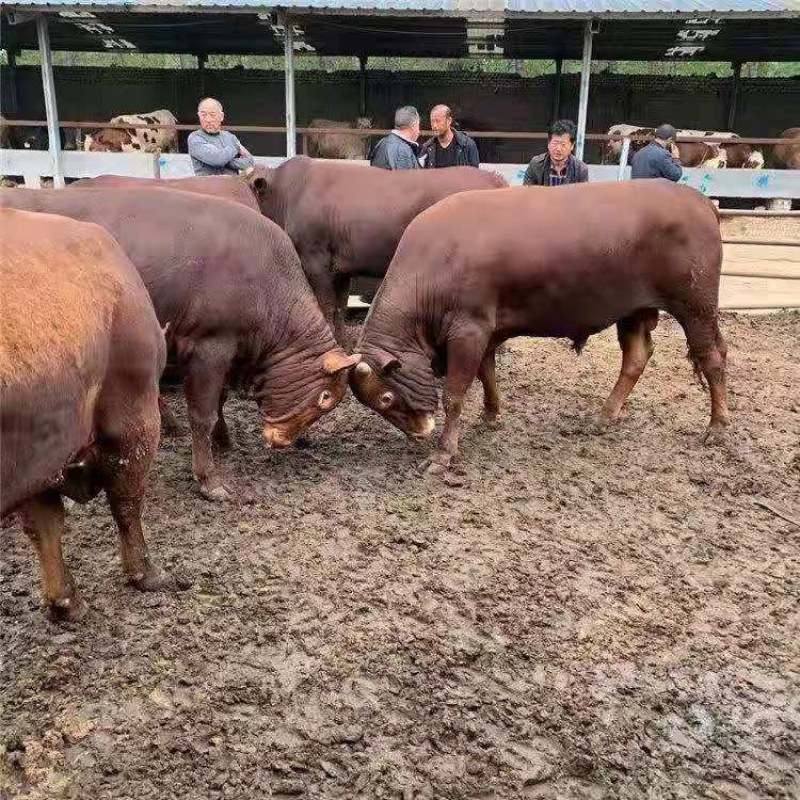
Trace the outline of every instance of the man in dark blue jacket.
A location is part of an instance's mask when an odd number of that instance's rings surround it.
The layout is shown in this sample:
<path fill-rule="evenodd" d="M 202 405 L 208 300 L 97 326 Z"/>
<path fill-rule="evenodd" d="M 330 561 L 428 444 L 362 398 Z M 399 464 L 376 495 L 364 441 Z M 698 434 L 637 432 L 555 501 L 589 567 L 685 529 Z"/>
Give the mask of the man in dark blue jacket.
<path fill-rule="evenodd" d="M 676 182 L 682 177 L 682 167 L 677 155 L 675 140 L 677 132 L 674 127 L 668 124 L 663 124 L 656 129 L 654 141 L 650 143 L 635 154 L 632 161 L 632 178 L 657 178 L 661 177 Z"/>

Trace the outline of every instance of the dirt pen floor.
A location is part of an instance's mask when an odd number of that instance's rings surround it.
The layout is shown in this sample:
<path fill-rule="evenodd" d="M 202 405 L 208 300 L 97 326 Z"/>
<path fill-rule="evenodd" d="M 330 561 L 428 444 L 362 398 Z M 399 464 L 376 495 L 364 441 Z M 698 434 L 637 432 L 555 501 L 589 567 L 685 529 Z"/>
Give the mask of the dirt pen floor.
<path fill-rule="evenodd" d="M 114 530 L 103 500 L 72 509 L 66 550 L 91 611 L 80 624 L 58 627 L 41 614 L 33 548 L 15 528 L 3 532 L 0 578 L 1 733 L 0 796 L 11 798 L 401 798 L 540 798 L 555 800 L 614 798 L 747 800 L 800 797 L 799 528 L 775 513 L 800 514 L 800 315 L 779 316 L 725 319 L 734 425 L 725 445 L 701 445 L 710 403 L 693 379 L 680 329 L 668 319 L 655 331 L 656 353 L 617 428 L 598 436 L 589 422 L 616 378 L 619 356 L 613 331 L 591 340 L 580 359 L 562 342 L 519 340 L 508 344 L 497 369 L 505 408 L 501 428 L 487 431 L 479 421 L 478 391 L 470 395 L 460 466 L 445 478 L 419 478 L 414 467 L 427 453 L 350 400 L 313 430 L 311 447 L 279 454 L 262 447 L 254 405 L 236 400 L 228 408 L 236 448 L 224 463 L 238 500 L 224 507 L 200 500 L 191 481 L 188 437 L 164 442 L 154 471 L 147 514 L 153 556 L 165 567 L 183 573 L 191 588 L 172 594 L 141 595 L 121 585 Z"/>

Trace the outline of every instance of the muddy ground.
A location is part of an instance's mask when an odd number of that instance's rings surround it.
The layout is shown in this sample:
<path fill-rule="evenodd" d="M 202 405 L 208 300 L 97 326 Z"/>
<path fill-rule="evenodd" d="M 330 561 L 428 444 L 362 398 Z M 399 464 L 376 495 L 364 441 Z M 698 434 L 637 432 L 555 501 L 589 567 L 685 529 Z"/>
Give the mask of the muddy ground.
<path fill-rule="evenodd" d="M 222 508 L 199 499 L 191 481 L 188 438 L 166 441 L 159 454 L 146 515 L 153 554 L 163 566 L 184 571 L 192 587 L 176 594 L 141 595 L 121 585 L 114 530 L 103 500 L 71 511 L 66 553 L 91 609 L 81 624 L 57 627 L 41 614 L 33 550 L 17 529 L 3 531 L 0 577 L 0 796 L 20 798 L 442 798 L 543 798 L 550 800 L 620 798 L 745 800 L 800 797 L 800 530 L 753 500 L 800 515 L 800 316 L 723 319 L 730 350 L 731 403 L 735 423 L 726 445 L 700 445 L 710 406 L 686 363 L 684 338 L 674 322 L 662 322 L 655 335 L 656 353 L 617 428 L 597 436 L 586 423 L 615 381 L 619 357 L 613 332 L 593 339 L 579 359 L 561 342 L 519 340 L 509 344 L 497 370 L 506 410 L 499 430 L 482 427 L 475 389 L 466 416 L 461 464 L 447 479 L 418 477 L 413 467 L 427 454 L 350 399 L 314 430 L 311 448 L 277 454 L 261 447 L 254 407 L 240 400 L 229 404 L 235 449 L 225 463 L 238 500 Z"/>

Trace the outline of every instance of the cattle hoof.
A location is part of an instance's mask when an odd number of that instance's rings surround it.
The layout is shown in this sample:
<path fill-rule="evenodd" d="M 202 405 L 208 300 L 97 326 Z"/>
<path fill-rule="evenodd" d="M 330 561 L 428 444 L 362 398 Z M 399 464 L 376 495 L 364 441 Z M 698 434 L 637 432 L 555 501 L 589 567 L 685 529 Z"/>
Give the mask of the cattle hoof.
<path fill-rule="evenodd" d="M 54 622 L 68 622 L 81 620 L 85 615 L 88 610 L 88 605 L 79 596 L 75 595 L 73 597 L 67 598 L 62 598 L 51 603 L 48 608 L 47 613 L 48 618 Z"/>
<path fill-rule="evenodd" d="M 592 434 L 601 435 L 609 432 L 614 425 L 618 423 L 619 419 L 601 414 L 587 421 L 587 431 Z"/>
<path fill-rule="evenodd" d="M 153 592 L 173 588 L 175 584 L 174 579 L 168 573 L 161 569 L 153 566 L 149 571 L 129 578 L 129 583 L 140 591 L 145 592 Z"/>
<path fill-rule="evenodd" d="M 214 502 L 225 502 L 231 500 L 231 495 L 227 489 L 221 485 L 213 488 L 202 486 L 200 488 L 201 495 L 207 500 Z"/>
<path fill-rule="evenodd" d="M 724 426 L 720 425 L 710 425 L 704 435 L 702 440 L 704 445 L 711 446 L 717 446 L 724 445 L 727 440 L 727 434 Z"/>
<path fill-rule="evenodd" d="M 501 424 L 499 418 L 499 413 L 495 411 L 484 411 L 483 415 L 483 419 L 484 423 L 487 427 L 491 429 L 495 429 L 499 428 Z"/>

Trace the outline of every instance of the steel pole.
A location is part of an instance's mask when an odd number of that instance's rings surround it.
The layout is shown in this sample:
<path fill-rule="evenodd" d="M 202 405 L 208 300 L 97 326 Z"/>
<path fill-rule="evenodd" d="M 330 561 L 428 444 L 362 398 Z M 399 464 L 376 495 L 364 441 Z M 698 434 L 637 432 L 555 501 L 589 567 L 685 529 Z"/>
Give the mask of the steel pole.
<path fill-rule="evenodd" d="M 584 25 L 583 50 L 580 84 L 577 130 L 577 140 L 575 152 L 576 156 L 579 160 L 583 160 L 586 131 L 592 54 L 593 33 L 591 20 L 587 20 Z"/>
<path fill-rule="evenodd" d="M 53 185 L 57 188 L 64 188 L 64 179 L 61 154 L 60 130 L 58 116 L 54 83 L 52 55 L 49 38 L 48 21 L 46 15 L 38 15 L 36 19 L 37 34 L 41 61 L 43 89 L 47 123 L 49 147 L 53 172 Z"/>

